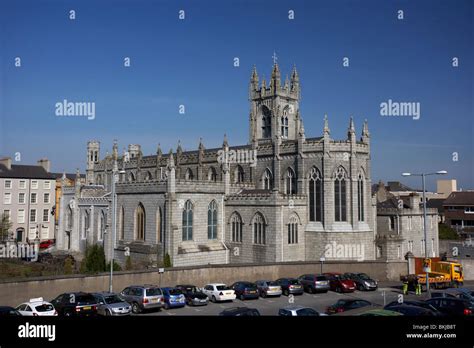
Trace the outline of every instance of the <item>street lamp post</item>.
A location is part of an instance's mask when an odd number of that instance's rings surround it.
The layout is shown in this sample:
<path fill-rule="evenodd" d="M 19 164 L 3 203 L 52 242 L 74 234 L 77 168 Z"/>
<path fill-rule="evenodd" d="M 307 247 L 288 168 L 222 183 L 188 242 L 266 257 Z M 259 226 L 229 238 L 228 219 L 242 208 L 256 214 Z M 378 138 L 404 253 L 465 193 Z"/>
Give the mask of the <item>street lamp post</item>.
<path fill-rule="evenodd" d="M 425 177 L 431 175 L 442 175 L 447 174 L 447 171 L 443 170 L 437 172 L 429 173 L 421 173 L 417 174 L 411 173 L 402 173 L 402 176 L 421 176 L 422 180 L 422 184 L 423 210 L 423 224 L 424 238 L 425 244 L 424 242 L 425 247 L 424 249 L 425 259 L 428 258 L 429 253 L 428 252 L 427 224 L 426 200 L 426 196 L 425 191 L 426 193 L 425 182 Z M 427 269 L 425 270 L 426 274 L 425 276 L 426 278 L 426 289 L 428 297 L 431 297 L 429 282 L 429 270 Z"/>
<path fill-rule="evenodd" d="M 113 277 L 114 257 L 114 253 L 116 238 L 116 192 L 115 194 L 116 183 L 118 180 L 118 175 L 123 173 L 126 171 L 118 171 L 117 163 L 115 161 L 114 167 L 112 173 L 112 186 L 111 190 L 112 200 L 112 226 L 111 249 L 110 267 L 109 286 L 109 292 L 112 293 L 113 291 Z"/>

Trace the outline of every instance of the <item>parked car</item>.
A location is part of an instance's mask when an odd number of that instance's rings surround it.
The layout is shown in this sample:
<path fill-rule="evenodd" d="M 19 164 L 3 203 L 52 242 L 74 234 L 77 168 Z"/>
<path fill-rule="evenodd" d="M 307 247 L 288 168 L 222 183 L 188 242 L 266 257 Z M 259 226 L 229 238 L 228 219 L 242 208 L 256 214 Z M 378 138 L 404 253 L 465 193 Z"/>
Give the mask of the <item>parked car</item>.
<path fill-rule="evenodd" d="M 371 279 L 367 274 L 363 273 L 345 273 L 343 276 L 354 281 L 356 285 L 357 290 L 363 291 L 364 290 L 368 291 L 372 290 L 376 290 L 378 288 L 378 284 L 376 280 Z"/>
<path fill-rule="evenodd" d="M 209 300 L 208 296 L 205 294 L 195 286 L 193 285 L 178 285 L 175 287 L 181 290 L 181 291 L 185 297 L 185 301 L 187 305 L 192 306 L 196 306 L 207 305 Z"/>
<path fill-rule="evenodd" d="M 236 297 L 243 301 L 247 299 L 255 299 L 259 298 L 259 294 L 258 289 L 256 284 L 254 283 L 244 281 L 240 281 L 231 285 L 230 288 L 234 290 L 235 294 Z"/>
<path fill-rule="evenodd" d="M 226 285 L 222 283 L 211 283 L 213 284 L 208 284 L 204 286 L 203 291 L 203 293 L 207 295 L 210 299 L 212 302 L 225 301 L 233 300 L 236 298 L 235 291 Z"/>
<path fill-rule="evenodd" d="M 292 278 L 281 278 L 276 280 L 276 283 L 280 285 L 282 289 L 282 292 L 285 296 L 289 296 L 291 294 L 296 295 L 300 295 L 304 293 L 304 291 L 303 287 L 299 281 L 298 279 Z"/>
<path fill-rule="evenodd" d="M 20 312 L 14 308 L 13 307 L 5 306 L 0 306 L 0 317 L 11 316 L 21 316 Z"/>
<path fill-rule="evenodd" d="M 186 303 L 185 301 L 185 297 L 181 290 L 177 288 L 169 287 L 160 288 L 162 289 L 164 300 L 164 308 L 167 309 L 173 308 L 184 307 Z"/>
<path fill-rule="evenodd" d="M 278 315 L 281 316 L 327 316 L 327 314 L 318 312 L 312 308 L 294 305 L 290 306 L 289 306 L 279 309 Z"/>
<path fill-rule="evenodd" d="M 372 303 L 368 301 L 360 299 L 340 299 L 334 304 L 328 307 L 327 306 L 326 313 L 328 314 L 332 314 L 344 312 L 363 307 L 368 306 L 372 306 Z"/>
<path fill-rule="evenodd" d="M 393 305 L 389 307 L 385 307 L 385 309 L 398 312 L 403 314 L 405 316 L 438 316 L 438 315 L 437 311 L 434 311 L 430 309 L 424 308 L 420 306 L 411 305 L 404 303 L 402 303 L 397 305 Z"/>
<path fill-rule="evenodd" d="M 330 289 L 330 290 L 335 291 L 339 293 L 343 293 L 354 292 L 356 288 L 356 285 L 354 281 L 348 277 L 339 273 L 324 273 L 325 276 L 329 279 Z"/>
<path fill-rule="evenodd" d="M 281 296 L 282 292 L 282 288 L 281 287 L 278 283 L 274 281 L 264 280 L 257 280 L 256 283 L 259 295 L 262 297 L 273 296 Z"/>
<path fill-rule="evenodd" d="M 64 293 L 60 295 L 50 302 L 54 307 L 58 313 L 59 316 L 95 316 L 97 313 L 97 309 L 98 305 L 97 301 L 93 295 L 89 293 L 81 292 L 70 292 L 68 293 Z"/>
<path fill-rule="evenodd" d="M 241 307 L 232 307 L 234 308 L 229 308 L 219 313 L 219 316 L 260 316 L 260 312 L 255 308 Z"/>
<path fill-rule="evenodd" d="M 42 297 L 38 298 L 33 298 L 28 301 L 30 302 L 23 303 L 17 306 L 16 309 L 22 316 L 57 316 L 58 314 L 56 310 L 52 304 L 48 302 L 44 301 Z"/>
<path fill-rule="evenodd" d="M 97 313 L 104 316 L 123 316 L 130 315 L 132 310 L 132 306 L 119 297 L 117 294 L 108 292 L 101 292 L 97 293 L 93 293 L 93 295 L 96 299 L 98 304 Z"/>
<path fill-rule="evenodd" d="M 402 302 L 402 303 L 406 305 L 416 306 L 433 311 L 437 316 L 439 316 L 443 314 L 440 312 L 434 307 L 428 303 L 423 301 L 411 300 L 406 300 Z M 388 310 L 392 309 L 389 307 L 398 306 L 400 303 L 397 301 L 393 301 L 388 304 L 384 307 L 384 308 Z"/>
<path fill-rule="evenodd" d="M 136 314 L 143 312 L 145 310 L 156 309 L 160 309 L 164 304 L 164 299 L 163 294 L 160 288 L 154 285 L 137 285 L 133 286 L 130 286 L 126 288 L 120 293 L 120 297 L 127 302 L 131 304 L 133 313 Z"/>
<path fill-rule="evenodd" d="M 465 300 L 456 298 L 442 297 L 438 297 L 436 298 L 432 298 L 425 301 L 427 303 L 431 305 L 445 315 L 450 316 L 469 316 L 473 315 L 474 309 L 470 301 Z"/>
<path fill-rule="evenodd" d="M 431 298 L 440 297 L 456 298 L 469 301 L 473 306 L 474 304 L 474 296 L 470 293 L 473 292 L 469 289 L 465 288 L 452 288 L 439 292 L 440 291 L 435 291 L 431 293 Z"/>
<path fill-rule="evenodd" d="M 51 239 L 47 240 L 44 240 L 40 242 L 39 248 L 41 249 L 45 249 L 50 248 L 50 247 L 55 245 L 55 239 Z"/>
<path fill-rule="evenodd" d="M 326 293 L 330 289 L 329 282 L 326 276 L 318 274 L 304 274 L 306 275 L 301 275 L 298 279 L 303 287 L 304 291 L 311 293 L 323 292 Z"/>

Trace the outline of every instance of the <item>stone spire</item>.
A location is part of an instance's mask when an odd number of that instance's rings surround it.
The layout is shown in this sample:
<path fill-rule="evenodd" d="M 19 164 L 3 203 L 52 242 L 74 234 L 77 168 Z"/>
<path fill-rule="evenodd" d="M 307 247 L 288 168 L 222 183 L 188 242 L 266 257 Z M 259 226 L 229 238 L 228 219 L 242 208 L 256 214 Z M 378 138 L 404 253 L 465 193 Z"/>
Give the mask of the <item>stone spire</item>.
<path fill-rule="evenodd" d="M 291 82 L 290 80 L 291 88 L 291 92 L 296 92 L 298 95 L 300 92 L 300 85 L 299 76 L 295 64 L 291 75 Z"/>
<path fill-rule="evenodd" d="M 298 133 L 299 137 L 303 139 L 304 142 L 305 138 L 305 132 L 303 120 L 304 119 L 300 118 L 299 123 L 300 123 L 300 127 Z"/>
<path fill-rule="evenodd" d="M 355 138 L 355 130 L 353 118 L 351 115 L 348 131 L 348 139 L 351 140 L 354 136 Z"/>
<path fill-rule="evenodd" d="M 224 148 L 228 148 L 229 144 L 228 146 L 228 141 L 226 133 L 224 134 L 224 138 L 222 146 Z"/>
<path fill-rule="evenodd" d="M 251 91 L 254 91 L 258 89 L 259 81 L 259 79 L 256 67 L 254 64 L 251 77 L 250 84 Z"/>
<path fill-rule="evenodd" d="M 175 163 L 172 149 L 170 149 L 168 159 L 168 163 L 167 163 L 169 168 L 172 169 L 170 168 L 175 168 Z"/>
<path fill-rule="evenodd" d="M 202 137 L 200 137 L 200 139 L 198 149 L 198 163 L 201 164 L 204 158 L 204 152 L 205 148 L 202 141 Z"/>
<path fill-rule="evenodd" d="M 368 122 L 366 118 L 364 121 L 362 133 L 362 137 L 361 140 L 366 143 L 368 143 L 369 137 L 370 139 L 370 134 L 368 128 Z"/>
<path fill-rule="evenodd" d="M 114 162 L 116 162 L 118 159 L 118 146 L 117 141 L 118 140 L 114 139 L 113 144 L 113 148 L 112 153 Z"/>
<path fill-rule="evenodd" d="M 323 134 L 326 138 L 326 136 L 329 137 L 330 133 L 330 131 L 328 123 L 328 117 L 326 113 L 324 117 L 324 123 Z"/>
<path fill-rule="evenodd" d="M 270 83 L 270 88 L 272 92 L 275 92 L 280 90 L 281 84 L 281 74 L 278 65 L 279 64 L 275 62 L 273 68 Z"/>

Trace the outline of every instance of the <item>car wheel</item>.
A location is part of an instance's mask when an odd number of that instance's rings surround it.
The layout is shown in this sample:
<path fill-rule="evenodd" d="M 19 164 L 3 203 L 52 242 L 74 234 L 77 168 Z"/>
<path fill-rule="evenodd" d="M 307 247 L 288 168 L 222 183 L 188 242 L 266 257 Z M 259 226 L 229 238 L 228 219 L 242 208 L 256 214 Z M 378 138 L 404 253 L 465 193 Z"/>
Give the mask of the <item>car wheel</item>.
<path fill-rule="evenodd" d="M 264 298 L 268 297 L 267 296 L 267 293 L 264 291 L 262 291 L 262 295 L 260 295 Z"/>
<path fill-rule="evenodd" d="M 135 314 L 137 314 L 141 313 L 141 310 L 138 304 L 139 303 L 134 302 L 133 304 L 132 302 L 132 312 Z"/>
<path fill-rule="evenodd" d="M 285 296 L 289 296 L 289 291 L 288 290 L 284 290 L 283 293 Z"/>
<path fill-rule="evenodd" d="M 336 287 L 336 291 L 337 293 L 341 293 L 342 292 L 341 287 L 337 286 L 339 287 Z"/>
<path fill-rule="evenodd" d="M 313 287 L 310 288 L 310 293 L 315 294 L 316 293 L 316 289 Z"/>
<path fill-rule="evenodd" d="M 214 303 L 218 302 L 217 301 L 215 296 L 213 295 L 212 294 L 211 301 Z"/>
<path fill-rule="evenodd" d="M 170 308 L 168 303 L 166 301 L 164 304 L 164 308 L 165 310 L 169 310 Z"/>
<path fill-rule="evenodd" d="M 64 316 L 67 317 L 71 317 L 72 316 L 72 312 L 70 310 L 66 310 L 65 312 L 64 310 Z"/>
<path fill-rule="evenodd" d="M 105 310 L 105 315 L 107 316 L 111 316 L 112 314 L 110 310 L 108 309 Z"/>
<path fill-rule="evenodd" d="M 363 285 L 359 284 L 357 288 L 358 288 L 359 291 L 363 291 L 364 289 Z"/>
<path fill-rule="evenodd" d="M 240 300 L 243 301 L 245 300 L 245 298 L 243 294 L 240 295 Z"/>

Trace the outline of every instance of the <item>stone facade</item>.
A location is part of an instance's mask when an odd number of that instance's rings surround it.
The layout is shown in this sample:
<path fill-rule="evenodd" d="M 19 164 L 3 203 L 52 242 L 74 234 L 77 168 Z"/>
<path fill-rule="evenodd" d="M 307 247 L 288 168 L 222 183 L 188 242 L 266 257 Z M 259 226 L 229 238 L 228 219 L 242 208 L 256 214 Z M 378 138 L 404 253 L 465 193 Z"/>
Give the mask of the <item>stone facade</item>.
<path fill-rule="evenodd" d="M 362 137 L 357 141 L 353 119 L 351 117 L 346 140 L 331 139 L 328 118 L 324 118 L 323 137 L 307 138 L 299 108 L 301 91 L 298 73 L 294 67 L 290 78 L 281 84 L 279 67 L 275 63 L 269 83 L 260 81 L 255 68 L 252 72 L 250 86 L 249 140 L 247 145 L 229 146 L 226 135 L 221 148 L 206 149 L 201 139 L 197 151 L 183 151 L 179 143 L 176 150 L 164 155 L 159 146 L 155 155 L 143 156 L 139 145 L 129 145 L 127 152 L 120 156 L 115 142 L 112 154 L 100 159 L 100 142 L 94 141 L 88 142 L 86 184 L 77 186 L 74 190 L 64 188 L 62 209 L 65 217 L 70 200 L 78 200 L 72 213 L 77 224 L 68 231 L 66 222 L 60 223 L 60 234 L 69 233 L 72 242 L 69 248 L 83 250 L 80 234 L 85 233 L 83 240 L 98 241 L 97 223 L 91 223 L 88 233 L 80 230 L 84 214 L 107 211 L 107 232 L 112 223 L 111 208 L 112 171 L 117 170 L 116 193 L 117 197 L 116 214 L 117 232 L 114 245 L 115 257 L 123 264 L 127 254 L 134 261 L 161 263 L 166 253 L 170 256 L 173 266 L 237 263 L 256 263 L 319 260 L 322 256 L 327 259 L 354 260 L 353 254 L 328 252 L 327 245 L 360 246 L 364 251 L 363 260 L 375 260 L 375 204 L 371 196 L 370 139 L 367 122 L 363 124 Z M 107 257 L 111 255 L 112 233 L 108 233 L 104 241 Z M 95 189 L 95 203 L 85 194 Z M 66 249 L 64 242 L 59 248 Z"/>

